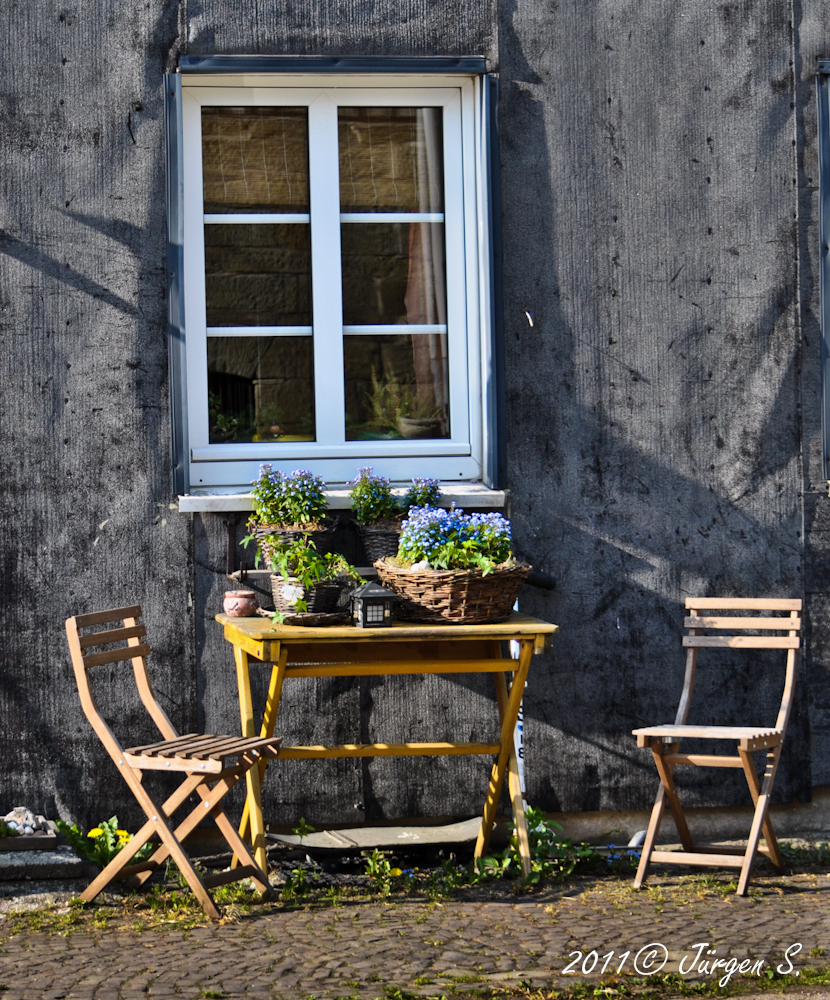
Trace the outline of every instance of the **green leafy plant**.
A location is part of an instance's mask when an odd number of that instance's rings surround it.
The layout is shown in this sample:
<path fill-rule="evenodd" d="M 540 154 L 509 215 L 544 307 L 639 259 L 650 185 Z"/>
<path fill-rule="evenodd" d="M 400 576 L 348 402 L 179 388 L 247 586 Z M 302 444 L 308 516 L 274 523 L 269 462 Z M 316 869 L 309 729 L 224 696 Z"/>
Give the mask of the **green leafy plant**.
<path fill-rule="evenodd" d="M 378 892 L 383 896 L 387 896 L 391 893 L 392 871 L 392 866 L 387 855 L 377 849 L 373 849 L 370 853 L 364 853 L 366 874 L 372 879 Z"/>
<path fill-rule="evenodd" d="M 311 833 L 315 831 L 315 828 L 306 822 L 305 817 L 301 816 L 297 825 L 292 828 L 292 832 L 302 840 Z"/>
<path fill-rule="evenodd" d="M 84 836 L 77 824 L 71 826 L 62 820 L 57 820 L 56 825 L 59 831 L 67 840 L 74 851 L 87 860 L 103 868 L 130 842 L 132 836 L 128 831 L 118 828 L 117 815 L 103 821 Z M 144 844 L 134 856 L 134 860 L 138 862 L 147 859 L 153 851 L 153 844 Z"/>
<path fill-rule="evenodd" d="M 351 484 L 351 508 L 358 522 L 365 525 L 370 525 L 384 519 L 395 517 L 400 511 L 398 504 L 392 493 L 389 478 L 373 475 L 371 467 L 358 469 L 358 475 Z"/>
<path fill-rule="evenodd" d="M 571 874 L 578 864 L 593 868 L 602 861 L 602 855 L 587 843 L 574 844 L 573 839 L 562 837 L 560 824 L 545 818 L 542 810 L 529 806 L 525 809 L 531 860 L 531 874 L 524 879 L 527 885 L 537 884 L 545 878 L 560 880 Z M 516 869 L 521 868 L 515 827 L 510 823 L 511 837 L 504 858 Z"/>
<path fill-rule="evenodd" d="M 341 579 L 348 579 L 359 585 L 364 582 L 353 566 L 341 555 L 337 553 L 319 554 L 312 540 L 307 535 L 292 541 L 286 541 L 276 536 L 268 536 L 266 540 L 269 544 L 272 572 L 281 576 L 286 582 L 290 582 L 306 591 L 318 583 Z M 298 612 L 307 611 L 307 601 L 299 596 L 292 603 Z M 281 623 L 286 616 L 277 610 L 273 621 Z"/>
<path fill-rule="evenodd" d="M 439 507 L 441 500 L 441 493 L 439 480 L 426 478 L 412 478 L 412 484 L 408 489 L 401 502 L 401 507 L 408 513 L 412 508 Z"/>
<path fill-rule="evenodd" d="M 259 477 L 253 482 L 251 491 L 257 522 L 283 527 L 314 528 L 321 526 L 327 513 L 327 500 L 325 494 L 325 483 L 321 477 L 315 476 L 307 470 L 296 470 L 287 475 L 265 463 L 260 468 Z"/>
<path fill-rule="evenodd" d="M 0 838 L 16 837 L 20 835 L 19 831 L 9 826 L 4 820 L 0 820 Z"/>
<path fill-rule="evenodd" d="M 250 440 L 252 430 L 249 411 L 231 414 L 222 412 L 222 402 L 218 393 L 209 392 L 208 397 L 209 434 L 210 442 L 227 442 L 239 440 Z"/>
<path fill-rule="evenodd" d="M 509 561 L 512 555 L 510 523 L 498 513 L 464 515 L 463 510 L 453 507 L 449 509 L 428 507 L 411 509 L 408 518 L 403 521 L 397 560 L 403 566 L 426 563 L 430 568 L 451 569 L 480 569 L 484 575 Z"/>
<path fill-rule="evenodd" d="M 444 411 L 431 398 L 420 396 L 414 383 L 403 384 L 393 374 L 378 377 L 373 366 L 371 372 L 371 392 L 367 394 L 372 416 L 370 422 L 381 429 L 398 430 L 401 419 L 411 419 L 427 422 L 437 421 Z"/>

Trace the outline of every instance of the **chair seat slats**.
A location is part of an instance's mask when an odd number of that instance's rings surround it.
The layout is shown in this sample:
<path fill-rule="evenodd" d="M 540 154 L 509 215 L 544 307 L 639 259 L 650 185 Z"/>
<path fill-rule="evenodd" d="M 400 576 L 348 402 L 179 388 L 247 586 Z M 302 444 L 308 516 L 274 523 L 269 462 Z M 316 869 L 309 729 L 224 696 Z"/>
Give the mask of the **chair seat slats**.
<path fill-rule="evenodd" d="M 212 735 L 196 736 L 178 747 L 162 748 L 161 752 L 166 756 L 185 756 L 192 755 L 205 749 L 206 747 L 215 745 L 218 741 L 222 741 L 233 738 L 229 737 Z"/>
<path fill-rule="evenodd" d="M 683 636 L 682 643 L 683 648 L 735 648 L 758 649 L 799 649 L 799 636 L 702 636 L 697 636 Z"/>
<path fill-rule="evenodd" d="M 131 638 L 139 638 L 146 635 L 146 629 L 144 625 L 134 626 L 108 630 L 79 637 L 79 642 L 82 649 L 86 649 L 95 646 L 118 642 L 124 642 Z"/>
<path fill-rule="evenodd" d="M 106 652 L 92 654 L 83 656 L 83 663 L 86 668 L 112 663 L 130 660 L 139 657 L 147 657 L 150 653 L 150 648 L 146 643 L 134 646 L 124 647 L 114 650 Z"/>
<path fill-rule="evenodd" d="M 250 750 L 268 747 L 278 747 L 281 741 L 275 737 L 210 737 L 207 741 L 189 747 L 183 746 L 181 739 L 160 742 L 141 747 L 127 748 L 124 752 L 131 757 L 158 758 L 176 758 L 182 760 L 219 760 L 244 753 Z"/>
<path fill-rule="evenodd" d="M 779 731 L 773 728 L 729 726 L 696 726 L 668 724 L 663 726 L 647 727 L 632 731 L 634 735 L 641 736 L 664 737 L 676 736 L 678 739 L 685 738 L 725 739 L 726 740 L 757 739 L 780 735 Z"/>
<path fill-rule="evenodd" d="M 790 611 L 800 611 L 802 606 L 801 599 L 772 599 L 750 598 L 685 598 L 685 608 L 691 610 L 773 610 Z"/>
<path fill-rule="evenodd" d="M 172 746 L 178 744 L 183 745 L 195 738 L 198 737 L 198 734 L 189 734 L 178 737 L 176 740 L 162 741 L 156 741 L 150 744 L 143 745 L 130 748 L 124 751 L 133 754 L 143 754 L 160 745 L 167 745 Z"/>
<path fill-rule="evenodd" d="M 163 751 L 162 756 L 175 756 L 179 758 L 195 758 L 206 759 L 217 754 L 225 748 L 238 746 L 243 737 L 239 736 L 215 736 L 207 740 L 170 751 Z"/>
<path fill-rule="evenodd" d="M 766 618 L 759 617 L 755 618 L 732 617 L 724 616 L 719 617 L 700 616 L 684 618 L 684 627 L 688 628 L 717 629 L 728 631 L 743 629 L 774 630 L 798 630 L 801 626 L 801 618 L 774 617 Z"/>

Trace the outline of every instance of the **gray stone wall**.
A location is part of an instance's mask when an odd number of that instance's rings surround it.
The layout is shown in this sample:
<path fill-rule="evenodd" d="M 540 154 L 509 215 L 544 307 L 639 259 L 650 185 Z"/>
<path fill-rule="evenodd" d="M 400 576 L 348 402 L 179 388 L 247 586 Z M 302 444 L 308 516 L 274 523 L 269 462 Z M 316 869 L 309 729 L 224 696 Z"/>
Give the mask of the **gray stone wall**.
<path fill-rule="evenodd" d="M 454 2 L 267 4 L 193 3 L 127 7 L 97 0 L 82 11 L 10 3 L 0 19 L 8 53 L 0 76 L 0 340 L 2 554 L 0 808 L 24 802 L 41 811 L 91 823 L 116 811 L 128 823 L 136 814 L 79 709 L 61 625 L 68 614 L 139 600 L 146 608 L 158 694 L 178 727 L 235 731 L 238 717 L 232 659 L 213 618 L 225 587 L 225 519 L 171 510 L 163 201 L 162 75 L 180 53 L 477 54 L 499 73 L 510 510 L 519 549 L 559 582 L 553 594 L 525 589 L 522 608 L 563 626 L 551 652 L 535 660 L 526 696 L 529 799 L 550 811 L 647 806 L 657 779 L 628 732 L 633 726 L 672 717 L 683 675 L 679 637 L 684 596 L 702 594 L 805 595 L 808 640 L 799 697 L 779 782 L 779 799 L 807 798 L 813 785 L 830 784 L 827 580 L 828 516 L 820 468 L 815 58 L 829 53 L 827 17 L 816 3 L 690 1 L 681 10 L 653 0 L 632 3 Z M 479 761 L 286 762 L 266 783 L 266 818 L 281 822 L 472 814 L 479 808 L 487 776 Z M 433 679 L 300 682 L 286 697 L 281 724 L 287 742 L 412 738 L 441 736 L 488 739 L 494 706 L 487 683 Z M 699 718 L 768 717 L 781 671 L 764 661 L 738 681 L 723 667 L 701 674 Z M 135 741 L 152 736 L 130 696 L 114 689 L 120 672 L 103 668 L 102 700 Z M 741 784 L 703 772 L 685 779 L 696 804 L 744 803 Z"/>

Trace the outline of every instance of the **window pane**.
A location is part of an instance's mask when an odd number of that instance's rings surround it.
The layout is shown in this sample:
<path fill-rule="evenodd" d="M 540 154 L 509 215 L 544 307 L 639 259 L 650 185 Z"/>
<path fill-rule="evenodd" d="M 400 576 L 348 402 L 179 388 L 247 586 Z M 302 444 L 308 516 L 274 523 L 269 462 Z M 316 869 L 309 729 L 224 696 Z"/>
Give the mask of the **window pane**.
<path fill-rule="evenodd" d="M 380 336 L 347 335 L 344 340 L 346 418 L 346 440 L 362 440 L 396 438 L 445 438 L 449 436 L 447 334 L 403 334 Z"/>
<path fill-rule="evenodd" d="M 338 110 L 341 212 L 443 212 L 443 173 L 442 108 L 361 107 L 342 107 Z"/>
<path fill-rule="evenodd" d="M 206 303 L 208 327 L 237 326 L 311 326 L 310 227 L 306 224 L 217 224 L 205 226 Z"/>
<path fill-rule="evenodd" d="M 260 212 L 275 213 L 305 213 L 309 212 L 307 114 L 306 108 L 274 107 L 202 107 L 202 122 L 204 212 L 209 213 Z"/>
<path fill-rule="evenodd" d="M 343 223 L 341 227 L 344 325 L 393 324 L 446 324 L 446 306 L 444 252 L 444 227 L 442 223 Z"/>
<path fill-rule="evenodd" d="M 210 442 L 295 441 L 314 440 L 313 366 L 312 338 L 287 336 L 264 337 L 209 337 L 207 341 Z"/>

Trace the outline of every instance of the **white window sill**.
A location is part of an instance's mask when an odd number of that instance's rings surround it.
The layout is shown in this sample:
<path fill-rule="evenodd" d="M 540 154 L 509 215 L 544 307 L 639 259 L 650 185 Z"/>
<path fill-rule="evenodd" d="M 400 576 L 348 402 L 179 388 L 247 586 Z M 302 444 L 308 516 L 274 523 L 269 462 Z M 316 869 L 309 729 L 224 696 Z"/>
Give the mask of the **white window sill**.
<path fill-rule="evenodd" d="M 505 491 L 490 489 L 479 483 L 454 483 L 441 486 L 441 505 L 447 507 L 453 503 L 462 508 L 501 510 L 505 507 L 507 497 Z M 183 512 L 244 512 L 253 510 L 253 502 L 250 494 L 215 494 L 203 495 L 189 494 L 178 496 L 178 511 Z M 336 510 L 349 509 L 351 505 L 349 488 L 325 490 L 329 508 Z M 393 488 L 393 494 L 402 497 L 406 492 L 407 486 Z"/>

